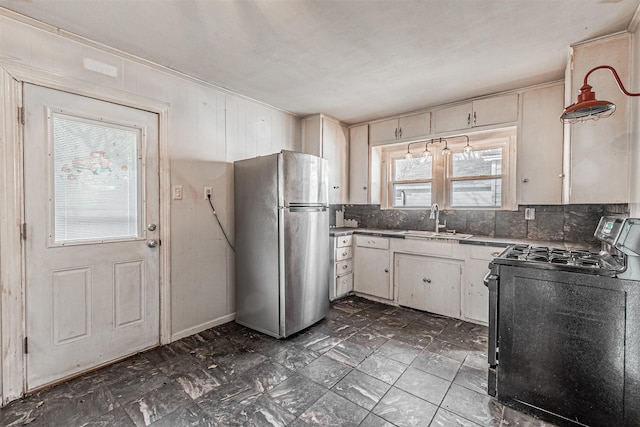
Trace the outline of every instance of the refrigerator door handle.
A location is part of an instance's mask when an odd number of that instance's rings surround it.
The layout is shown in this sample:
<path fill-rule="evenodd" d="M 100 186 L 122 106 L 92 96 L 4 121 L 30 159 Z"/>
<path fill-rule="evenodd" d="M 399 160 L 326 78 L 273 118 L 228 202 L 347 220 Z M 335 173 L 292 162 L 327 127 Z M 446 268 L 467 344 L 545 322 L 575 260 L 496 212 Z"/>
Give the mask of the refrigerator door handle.
<path fill-rule="evenodd" d="M 327 210 L 326 206 L 290 206 L 289 209 L 290 212 L 323 212 Z"/>

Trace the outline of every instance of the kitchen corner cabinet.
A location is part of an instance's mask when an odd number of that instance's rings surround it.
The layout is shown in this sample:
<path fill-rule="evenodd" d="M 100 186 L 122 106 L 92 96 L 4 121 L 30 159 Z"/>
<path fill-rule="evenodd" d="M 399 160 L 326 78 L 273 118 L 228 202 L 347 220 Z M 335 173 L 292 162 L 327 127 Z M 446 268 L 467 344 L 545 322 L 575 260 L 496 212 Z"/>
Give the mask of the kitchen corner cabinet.
<path fill-rule="evenodd" d="M 369 129 L 369 145 L 379 145 L 387 143 L 406 141 L 428 136 L 431 132 L 431 114 L 428 112 L 416 114 L 371 123 Z"/>
<path fill-rule="evenodd" d="M 389 243 L 389 239 L 385 238 L 363 235 L 355 235 L 354 262 L 354 290 L 359 293 L 365 294 L 384 299 L 389 300 L 393 299 L 393 295 L 390 278 Z"/>
<path fill-rule="evenodd" d="M 347 236 L 335 236 L 330 239 L 331 243 L 330 248 L 331 252 L 330 259 L 330 267 L 332 271 L 330 274 L 330 299 L 333 300 L 346 295 L 353 290 L 353 248 L 352 244 L 353 238 L 352 234 Z"/>
<path fill-rule="evenodd" d="M 518 128 L 517 149 L 517 183 L 516 187 L 517 203 L 525 205 L 556 205 L 562 203 L 563 173 L 563 125 L 559 119 L 560 114 L 564 107 L 564 84 L 558 83 L 553 85 L 536 88 L 521 93 L 522 110 L 521 122 Z"/>
<path fill-rule="evenodd" d="M 435 134 L 478 127 L 498 124 L 516 122 L 518 118 L 518 94 L 509 94 L 489 98 L 481 99 L 437 110 L 434 113 L 434 132 Z"/>
<path fill-rule="evenodd" d="M 329 204 L 344 204 L 348 202 L 349 180 L 349 155 L 348 128 L 336 120 L 320 114 L 302 119 L 302 152 L 322 157 L 328 160 L 329 168 Z"/>
<path fill-rule="evenodd" d="M 395 266 L 397 273 L 398 301 L 400 305 L 430 312 L 455 318 L 460 318 L 460 298 L 462 266 L 460 262 L 431 257 L 403 254 L 395 254 Z"/>
<path fill-rule="evenodd" d="M 369 162 L 368 125 L 365 124 L 349 128 L 349 148 L 350 152 L 349 157 L 350 161 L 349 166 L 349 203 L 354 204 L 367 204 L 369 199 L 368 196 Z"/>
<path fill-rule="evenodd" d="M 611 73 L 607 70 L 599 70 L 590 75 L 588 83 L 592 86 L 600 99 L 606 99 L 616 104 L 616 113 L 606 119 L 586 121 L 568 126 L 570 145 L 570 168 L 568 204 L 629 203 L 630 112 L 630 98 L 619 90 Z M 571 99 L 566 104 L 574 103 L 585 76 L 588 71 L 597 66 L 604 64 L 609 65 L 616 69 L 625 87 L 630 88 L 631 65 L 630 60 L 630 34 L 624 33 L 573 46 L 572 59 L 572 72 L 569 80 Z"/>

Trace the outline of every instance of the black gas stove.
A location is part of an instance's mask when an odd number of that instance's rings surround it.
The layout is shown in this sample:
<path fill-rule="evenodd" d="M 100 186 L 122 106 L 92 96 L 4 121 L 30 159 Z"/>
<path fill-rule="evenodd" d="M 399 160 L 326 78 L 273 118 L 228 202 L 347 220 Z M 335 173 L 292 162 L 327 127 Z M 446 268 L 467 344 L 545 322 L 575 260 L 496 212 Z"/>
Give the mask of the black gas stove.
<path fill-rule="evenodd" d="M 484 279 L 489 291 L 488 393 L 507 405 L 529 412 L 562 426 L 613 426 L 640 427 L 640 308 L 640 218 L 603 217 L 597 227 L 594 236 L 603 243 L 601 252 L 521 244 L 510 246 L 489 264 L 490 271 Z"/>
<path fill-rule="evenodd" d="M 524 266 L 538 268 L 580 272 L 585 273 L 613 276 L 623 271 L 625 267 L 623 261 L 606 252 L 594 252 L 587 250 L 559 248 L 521 244 L 517 244 L 509 247 L 493 260 L 493 264 Z"/>

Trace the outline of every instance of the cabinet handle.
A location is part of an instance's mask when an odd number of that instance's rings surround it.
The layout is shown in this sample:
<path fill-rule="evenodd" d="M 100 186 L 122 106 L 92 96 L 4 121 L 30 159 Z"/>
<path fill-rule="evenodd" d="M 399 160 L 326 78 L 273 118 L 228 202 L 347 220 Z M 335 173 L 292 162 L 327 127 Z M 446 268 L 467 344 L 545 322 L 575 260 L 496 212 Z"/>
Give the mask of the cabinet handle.
<path fill-rule="evenodd" d="M 476 118 L 476 112 L 474 112 L 473 115 L 473 123 L 475 127 L 477 121 Z"/>
<path fill-rule="evenodd" d="M 496 257 L 500 255 L 501 252 L 495 252 L 491 253 L 492 258 L 493 257 Z"/>
<path fill-rule="evenodd" d="M 387 273 L 389 272 L 389 269 L 387 268 L 385 268 L 384 272 Z"/>
<path fill-rule="evenodd" d="M 528 178 L 524 178 L 523 177 L 522 182 L 525 183 L 529 182 L 529 179 Z"/>
<path fill-rule="evenodd" d="M 345 244 L 349 241 L 347 239 L 346 239 L 341 242 Z"/>
<path fill-rule="evenodd" d="M 348 252 L 343 252 L 342 254 L 343 256 L 347 256 Z"/>
<path fill-rule="evenodd" d="M 338 189 L 341 187 L 337 186 L 333 186 L 334 189 Z"/>
<path fill-rule="evenodd" d="M 560 178 L 564 178 L 565 176 L 566 175 L 562 173 L 557 176 Z"/>
<path fill-rule="evenodd" d="M 365 186 L 364 185 L 363 190 L 366 190 L 368 188 Z"/>
<path fill-rule="evenodd" d="M 470 126 L 471 124 L 471 113 L 469 113 L 468 116 L 467 121 L 467 125 Z"/>
<path fill-rule="evenodd" d="M 424 281 L 422 282 L 431 283 L 431 279 L 425 278 L 421 279 Z"/>
<path fill-rule="evenodd" d="M 342 265 L 344 266 L 341 268 L 346 269 L 349 267 L 347 265 Z"/>
<path fill-rule="evenodd" d="M 395 131 L 395 137 L 397 140 L 398 136 L 398 128 L 396 128 Z"/>
<path fill-rule="evenodd" d="M 402 138 L 402 129 L 400 126 L 399 131 L 399 137 Z"/>

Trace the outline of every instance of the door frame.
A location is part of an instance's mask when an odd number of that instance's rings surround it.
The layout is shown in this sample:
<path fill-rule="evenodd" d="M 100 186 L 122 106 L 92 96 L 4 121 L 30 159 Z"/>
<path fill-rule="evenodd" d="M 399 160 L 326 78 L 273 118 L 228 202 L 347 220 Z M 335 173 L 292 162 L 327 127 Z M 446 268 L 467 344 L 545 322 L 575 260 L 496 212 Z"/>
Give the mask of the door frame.
<path fill-rule="evenodd" d="M 160 344 L 168 344 L 171 339 L 170 270 L 170 165 L 168 141 L 168 103 L 101 86 L 73 78 L 52 74 L 30 67 L 0 60 L 0 138 L 0 336 L 0 350 L 4 356 L 0 363 L 1 401 L 3 405 L 22 396 L 26 389 L 26 359 L 24 351 L 25 326 L 25 248 L 23 244 L 22 226 L 24 222 L 23 141 L 23 126 L 20 122 L 20 109 L 23 105 L 22 96 L 23 83 L 28 83 L 155 113 L 158 117 L 159 168 L 160 248 L 159 258 L 160 316 Z"/>

